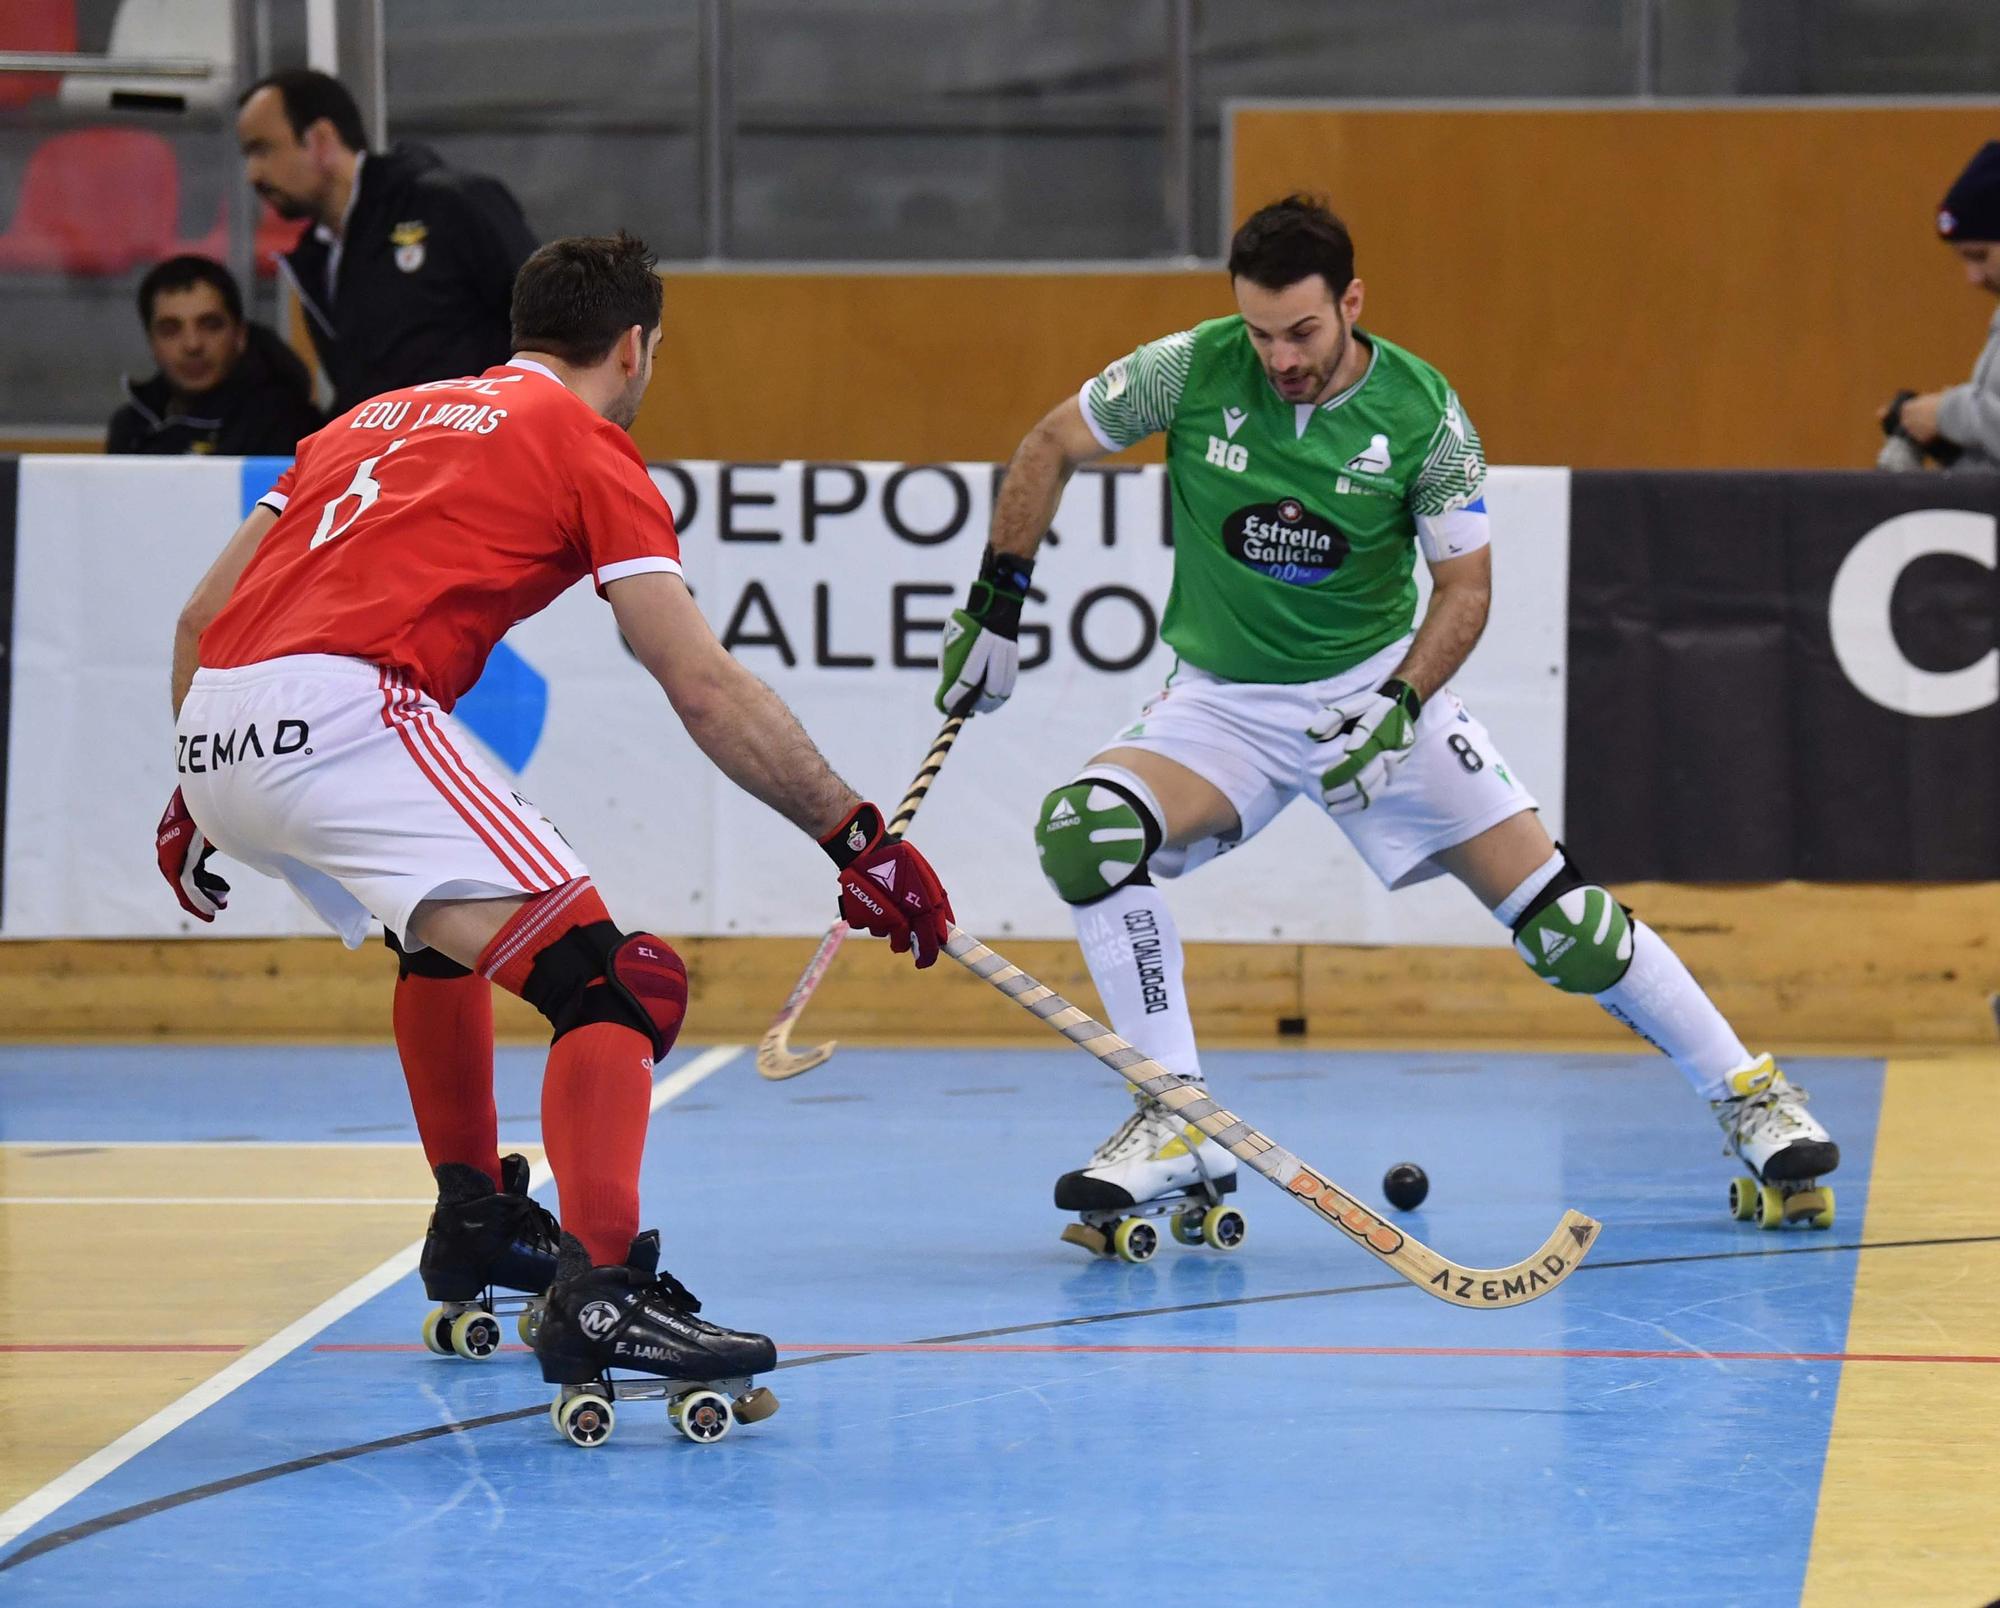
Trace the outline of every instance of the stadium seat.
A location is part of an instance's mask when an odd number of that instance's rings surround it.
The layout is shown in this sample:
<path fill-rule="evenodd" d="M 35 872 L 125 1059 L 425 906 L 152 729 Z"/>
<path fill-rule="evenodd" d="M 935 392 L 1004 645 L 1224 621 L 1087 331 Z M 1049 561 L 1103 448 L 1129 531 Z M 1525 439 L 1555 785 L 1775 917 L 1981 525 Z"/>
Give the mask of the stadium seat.
<path fill-rule="evenodd" d="M 73 53 L 78 46 L 74 0 L 10 0 L 0 11 L 0 51 Z M 54 95 L 61 84 L 61 75 L 37 73 L 0 73 L 0 107 L 14 107 Z"/>
<path fill-rule="evenodd" d="M 0 240 L 0 269 L 22 272 L 54 272 L 81 276 L 117 274 L 171 252 L 177 225 L 179 173 L 172 146 L 159 135 L 137 130 L 101 128 L 56 135 L 41 143 L 30 155 L 13 221 Z"/>

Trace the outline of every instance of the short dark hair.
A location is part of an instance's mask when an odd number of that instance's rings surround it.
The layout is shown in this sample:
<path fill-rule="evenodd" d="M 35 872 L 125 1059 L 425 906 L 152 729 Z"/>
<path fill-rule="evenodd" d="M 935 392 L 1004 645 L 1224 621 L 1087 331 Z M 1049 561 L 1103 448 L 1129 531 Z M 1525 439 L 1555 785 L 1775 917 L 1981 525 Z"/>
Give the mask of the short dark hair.
<path fill-rule="evenodd" d="M 1315 274 L 1322 276 L 1337 299 L 1354 279 L 1354 244 L 1346 226 L 1322 198 L 1296 192 L 1257 210 L 1234 232 L 1227 266 L 1231 278 L 1243 278 L 1267 290 L 1279 290 Z"/>
<path fill-rule="evenodd" d="M 233 322 L 242 323 L 245 317 L 242 294 L 235 278 L 224 265 L 204 256 L 188 254 L 165 259 L 149 270 L 138 286 L 137 301 L 142 327 L 149 331 L 155 301 L 162 292 L 186 290 L 198 284 L 208 284 L 217 291 Z"/>
<path fill-rule="evenodd" d="M 624 332 L 635 325 L 649 332 L 660 323 L 664 290 L 655 269 L 656 258 L 643 241 L 621 230 L 614 236 L 565 237 L 541 246 L 521 266 L 512 289 L 511 332 L 513 349 L 547 352 L 572 365 L 587 366 L 603 360 Z"/>
<path fill-rule="evenodd" d="M 368 152 L 369 146 L 360 112 L 354 97 L 338 79 L 314 69 L 290 68 L 270 73 L 249 86 L 238 99 L 239 110 L 255 93 L 266 88 L 276 89 L 284 106 L 286 118 L 295 135 L 302 140 L 307 129 L 322 118 L 330 121 L 337 136 L 350 152 Z"/>

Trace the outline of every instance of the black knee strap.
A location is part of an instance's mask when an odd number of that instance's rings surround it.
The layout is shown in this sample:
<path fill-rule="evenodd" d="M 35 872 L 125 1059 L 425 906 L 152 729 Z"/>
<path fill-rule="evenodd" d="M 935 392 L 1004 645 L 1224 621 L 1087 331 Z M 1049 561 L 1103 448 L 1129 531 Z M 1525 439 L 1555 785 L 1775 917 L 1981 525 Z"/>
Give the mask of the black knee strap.
<path fill-rule="evenodd" d="M 538 954 L 522 993 L 552 1024 L 552 1039 L 594 1022 L 610 1022 L 635 1029 L 658 1041 L 654 1025 L 646 1012 L 606 978 L 610 957 L 625 937 L 611 921 L 602 921 L 572 928 Z"/>
<path fill-rule="evenodd" d="M 1513 925 L 1512 931 L 1517 937 L 1531 920 L 1566 894 L 1581 888 L 1594 885 L 1576 868 L 1564 845 L 1557 843 L 1556 848 L 1563 858 L 1563 864 L 1553 878 L 1534 896 Z M 1628 918 L 1633 912 L 1620 904 Z"/>
<path fill-rule="evenodd" d="M 398 957 L 398 978 L 418 976 L 444 980 L 453 980 L 473 975 L 471 969 L 457 963 L 436 949 L 427 947 L 411 953 L 404 950 L 393 931 L 384 927 L 384 945 Z"/>

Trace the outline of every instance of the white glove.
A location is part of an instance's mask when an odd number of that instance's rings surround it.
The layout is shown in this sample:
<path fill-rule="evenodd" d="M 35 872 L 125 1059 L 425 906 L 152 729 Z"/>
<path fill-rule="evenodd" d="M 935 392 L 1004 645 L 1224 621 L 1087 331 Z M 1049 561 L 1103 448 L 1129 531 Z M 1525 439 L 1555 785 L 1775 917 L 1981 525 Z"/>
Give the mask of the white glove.
<path fill-rule="evenodd" d="M 981 689 L 972 706 L 973 713 L 990 713 L 1003 705 L 1014 690 L 1019 668 L 1019 642 L 973 619 L 963 610 L 955 611 L 942 630 L 941 659 L 946 675 L 936 700 L 941 712 L 955 711 L 966 694 L 976 688 Z"/>
<path fill-rule="evenodd" d="M 1390 785 L 1394 771 L 1415 744 L 1420 698 L 1408 684 L 1392 679 L 1377 690 L 1357 696 L 1326 710 L 1307 732 L 1315 741 L 1329 745 L 1328 763 L 1320 776 L 1323 803 L 1329 814 L 1336 816 L 1367 808 Z"/>

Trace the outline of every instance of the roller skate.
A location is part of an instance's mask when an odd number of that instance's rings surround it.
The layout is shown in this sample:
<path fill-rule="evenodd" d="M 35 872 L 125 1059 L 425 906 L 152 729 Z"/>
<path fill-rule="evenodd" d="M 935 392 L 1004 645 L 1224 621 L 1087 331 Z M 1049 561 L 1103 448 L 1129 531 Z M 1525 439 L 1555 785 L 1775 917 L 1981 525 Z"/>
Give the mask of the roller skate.
<path fill-rule="evenodd" d="M 659 1238 L 651 1229 L 634 1239 L 625 1265 L 592 1267 L 582 1244 L 565 1234 L 558 1276 L 535 1348 L 544 1379 L 561 1387 L 549 1413 L 555 1428 L 578 1447 L 600 1446 L 614 1431 L 616 1400 L 666 1400 L 671 1424 L 692 1442 L 709 1443 L 722 1439 L 736 1423 L 756 1423 L 778 1411 L 778 1398 L 767 1388 L 752 1385 L 754 1376 L 776 1366 L 775 1346 L 764 1335 L 729 1330 L 699 1318 L 700 1304 L 672 1274 L 658 1272 Z M 614 1366 L 656 1377 L 614 1380 L 606 1370 Z"/>
<path fill-rule="evenodd" d="M 555 1272 L 560 1233 L 555 1216 L 528 1195 L 531 1168 L 524 1157 L 515 1153 L 501 1160 L 502 1188 L 496 1191 L 486 1174 L 474 1167 L 448 1162 L 434 1169 L 440 1192 L 421 1255 L 420 1272 L 427 1296 L 441 1303 L 426 1316 L 420 1333 L 427 1348 L 434 1353 L 481 1361 L 496 1353 L 502 1341 L 498 1313 L 517 1313 L 517 1334 L 531 1347 L 542 1320 L 546 1292 Z"/>
<path fill-rule="evenodd" d="M 1161 1240 L 1150 1219 L 1167 1215 L 1173 1236 L 1181 1245 L 1206 1245 L 1229 1252 L 1241 1246 L 1248 1229 L 1242 1213 L 1222 1200 L 1237 1189 L 1237 1160 L 1230 1152 L 1192 1127 L 1183 1127 L 1166 1107 L 1137 1094 L 1135 1111 L 1096 1151 L 1085 1168 L 1062 1175 L 1055 1184 L 1054 1203 L 1061 1210 L 1078 1212 L 1081 1221 L 1063 1228 L 1061 1239 L 1096 1254 L 1138 1264 L 1151 1259 Z"/>
<path fill-rule="evenodd" d="M 1817 1230 L 1831 1227 L 1835 1214 L 1835 1191 L 1818 1180 L 1838 1168 L 1839 1148 L 1824 1128 L 1805 1111 L 1807 1092 L 1790 1084 L 1768 1054 L 1749 1067 L 1729 1075 L 1730 1096 L 1710 1103 L 1728 1140 L 1728 1149 L 1749 1168 L 1751 1176 L 1733 1179 L 1729 1191 L 1730 1212 L 1738 1221 L 1756 1220 L 1766 1231 L 1802 1221 Z"/>

